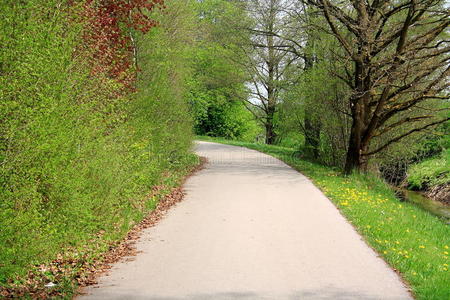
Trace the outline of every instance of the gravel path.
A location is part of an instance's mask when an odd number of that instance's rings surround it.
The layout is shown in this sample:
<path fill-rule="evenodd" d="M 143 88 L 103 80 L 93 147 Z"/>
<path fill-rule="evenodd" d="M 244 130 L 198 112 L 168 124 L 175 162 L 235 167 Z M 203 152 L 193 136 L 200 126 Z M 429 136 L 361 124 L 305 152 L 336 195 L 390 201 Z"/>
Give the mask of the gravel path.
<path fill-rule="evenodd" d="M 84 290 L 87 294 L 79 299 L 307 299 L 411 299 L 407 290 L 396 274 L 362 240 L 326 197 L 305 177 L 278 160 L 264 154 L 243 148 L 199 141 L 196 147 L 197 153 L 208 158 L 209 162 L 205 169 L 188 179 L 185 186 L 187 194 L 184 200 L 171 210 L 159 224 L 145 231 L 137 245 L 141 253 L 131 261 L 115 264 L 109 275 L 101 278 L 99 285 Z"/>

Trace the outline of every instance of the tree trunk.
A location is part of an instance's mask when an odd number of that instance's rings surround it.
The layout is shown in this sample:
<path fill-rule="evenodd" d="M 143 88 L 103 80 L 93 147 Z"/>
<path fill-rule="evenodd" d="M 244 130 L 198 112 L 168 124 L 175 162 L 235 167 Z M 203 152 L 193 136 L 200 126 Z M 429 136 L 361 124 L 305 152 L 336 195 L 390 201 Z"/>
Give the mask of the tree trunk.
<path fill-rule="evenodd" d="M 346 158 L 345 167 L 344 171 L 346 175 L 350 175 L 353 170 L 359 170 L 360 168 L 361 157 L 360 153 L 361 153 L 359 148 L 358 150 L 356 138 L 352 134 L 349 141 L 349 146 L 347 152 Z"/>
<path fill-rule="evenodd" d="M 312 157 L 314 159 L 318 159 L 320 154 L 319 150 L 320 146 L 320 121 L 317 121 L 312 118 L 310 112 L 309 114 L 307 109 L 305 114 L 305 118 L 304 120 L 305 124 L 304 129 L 305 127 L 305 147 L 308 156 Z"/>
<path fill-rule="evenodd" d="M 351 102 L 355 104 L 352 108 L 352 115 L 353 119 L 349 141 L 349 145 L 347 150 L 346 161 L 344 171 L 346 175 L 350 174 L 354 170 L 358 171 L 362 171 L 366 169 L 368 160 L 363 156 L 364 150 L 367 150 L 367 145 L 364 145 L 362 142 L 364 123 L 363 117 L 365 113 L 363 105 L 364 100 L 366 99 L 360 98 L 356 100 L 351 100 Z"/>
<path fill-rule="evenodd" d="M 274 130 L 274 126 L 273 121 L 268 121 L 265 126 L 266 128 L 266 141 L 265 139 L 266 144 L 274 144 L 276 139 L 276 134 Z"/>
<path fill-rule="evenodd" d="M 314 108 L 313 108 L 311 103 L 307 103 L 305 109 L 304 123 L 305 147 L 308 156 L 316 160 L 319 158 L 319 155 L 321 123 L 315 116 Z M 305 55 L 304 59 L 305 63 L 304 71 L 306 72 L 311 69 L 314 65 L 314 57 L 311 55 Z M 307 47 L 311 47 L 311 41 L 309 38 L 307 42 Z"/>
<path fill-rule="evenodd" d="M 276 109 L 277 96 L 276 93 L 277 93 L 275 81 L 278 62 L 275 53 L 274 39 L 273 35 L 268 34 L 267 37 L 267 42 L 268 58 L 266 63 L 267 65 L 268 76 L 267 85 L 267 108 L 266 113 L 267 115 L 265 124 L 266 130 L 266 144 L 275 144 L 276 135 L 274 129 L 274 117 Z M 275 9 L 276 1 L 271 0 L 270 5 L 270 11 L 269 16 L 268 31 L 271 32 L 274 30 L 275 14 Z"/>

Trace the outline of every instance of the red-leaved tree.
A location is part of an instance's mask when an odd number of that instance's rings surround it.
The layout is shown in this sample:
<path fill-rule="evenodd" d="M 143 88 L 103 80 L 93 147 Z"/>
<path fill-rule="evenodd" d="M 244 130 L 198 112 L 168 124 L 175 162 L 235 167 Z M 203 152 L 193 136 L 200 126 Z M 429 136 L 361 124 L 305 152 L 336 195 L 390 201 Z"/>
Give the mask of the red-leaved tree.
<path fill-rule="evenodd" d="M 82 16 L 87 25 L 84 31 L 84 52 L 89 54 L 92 75 L 103 74 L 109 78 L 121 83 L 127 89 L 131 89 L 136 78 L 137 64 L 137 52 L 136 44 L 133 32 L 139 32 L 146 33 L 153 27 L 157 25 L 157 22 L 149 17 L 151 11 L 156 8 L 164 8 L 164 0 L 86 0 L 82 7 Z"/>

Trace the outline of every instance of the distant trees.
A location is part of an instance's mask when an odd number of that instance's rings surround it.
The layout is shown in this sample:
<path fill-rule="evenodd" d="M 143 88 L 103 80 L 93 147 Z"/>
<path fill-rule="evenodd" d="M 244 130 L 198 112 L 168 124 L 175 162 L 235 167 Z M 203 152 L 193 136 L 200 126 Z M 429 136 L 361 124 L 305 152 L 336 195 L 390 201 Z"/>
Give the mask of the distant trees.
<path fill-rule="evenodd" d="M 318 10 L 329 25 L 327 29 L 338 41 L 344 53 L 338 57 L 341 67 L 345 72 L 341 78 L 348 86 L 352 92 L 349 100 L 352 123 L 347 152 L 345 168 L 346 173 L 350 173 L 353 169 L 366 170 L 369 157 L 410 135 L 444 122 L 450 118 L 438 114 L 439 109 L 447 109 L 441 100 L 448 99 L 448 77 L 450 73 L 448 28 L 450 24 L 449 11 L 444 8 L 444 1 L 430 0 L 378 1 L 344 1 L 339 3 L 326 0 L 322 1 L 304 1 Z"/>
<path fill-rule="evenodd" d="M 246 1 L 246 10 L 251 20 L 249 27 L 245 28 L 250 32 L 250 47 L 246 48 L 246 54 L 248 58 L 246 64 L 246 68 L 249 75 L 251 88 L 251 97 L 247 100 L 247 104 L 256 117 L 262 124 L 265 130 L 266 140 L 267 145 L 275 143 L 277 135 L 276 130 L 276 115 L 278 107 L 281 102 L 280 96 L 283 89 L 285 78 L 285 74 L 289 67 L 298 57 L 294 56 L 286 49 L 290 47 L 287 41 L 286 28 L 288 17 L 285 12 L 286 2 L 282 0 L 271 0 L 267 1 L 255 0 Z"/>
<path fill-rule="evenodd" d="M 201 135 L 220 136 L 232 139 L 252 139 L 258 130 L 257 125 L 252 115 L 244 106 L 243 100 L 248 98 L 248 92 L 245 85 L 248 77 L 244 67 L 245 56 L 241 55 L 242 51 L 241 45 L 247 41 L 247 35 L 240 29 L 247 20 L 247 16 L 237 1 L 207 0 L 196 3 L 197 21 L 198 25 L 195 31 L 196 43 L 191 55 L 193 75 L 189 81 L 189 101 L 194 119 L 194 129 L 196 133 Z"/>

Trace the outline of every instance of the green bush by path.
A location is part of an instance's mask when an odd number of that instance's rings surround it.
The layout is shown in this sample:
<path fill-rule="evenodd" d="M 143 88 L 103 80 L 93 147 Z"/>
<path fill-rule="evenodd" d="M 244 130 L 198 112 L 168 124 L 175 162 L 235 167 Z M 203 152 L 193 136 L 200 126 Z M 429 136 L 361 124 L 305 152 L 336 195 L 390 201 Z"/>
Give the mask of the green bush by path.
<path fill-rule="evenodd" d="M 144 198 L 152 188 L 168 177 L 177 177 L 198 160 L 190 152 L 192 135 L 190 118 L 183 88 L 187 71 L 185 60 L 175 59 L 180 53 L 166 49 L 180 49 L 181 38 L 162 34 L 141 39 L 152 52 L 141 54 L 140 61 L 151 74 L 140 80 L 138 94 L 118 97 L 124 86 L 102 74 L 92 75 L 90 66 L 74 51 L 81 45 L 82 27 L 75 22 L 70 10 L 56 0 L 30 0 L 26 1 L 4 1 L 0 3 L 0 45 L 0 192 L 0 286 L 11 280 L 23 277 L 32 265 L 44 263 L 54 258 L 62 249 L 83 247 L 97 232 L 105 232 L 105 239 L 118 240 L 148 209 Z M 170 31 L 170 17 L 174 17 L 169 8 L 165 14 L 160 13 L 161 30 Z M 166 53 L 156 59 L 157 53 Z"/>
<path fill-rule="evenodd" d="M 450 227 L 438 218 L 409 203 L 400 202 L 389 187 L 379 179 L 368 175 L 352 175 L 347 177 L 341 176 L 339 172 L 327 167 L 295 158 L 294 149 L 266 145 L 199 137 L 202 140 L 207 140 L 245 147 L 267 153 L 284 161 L 310 178 L 336 206 L 363 237 L 369 245 L 375 249 L 391 266 L 400 272 L 402 276 L 410 285 L 413 292 L 418 299 L 434 299 L 438 300 L 450 298 L 450 274 L 449 270 L 450 236 Z"/>

